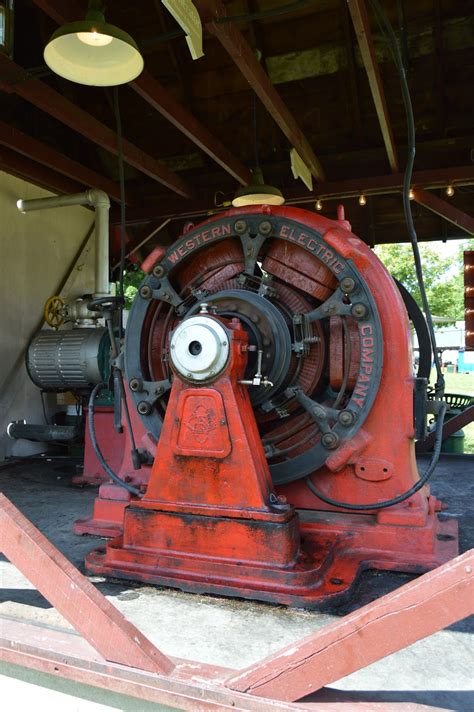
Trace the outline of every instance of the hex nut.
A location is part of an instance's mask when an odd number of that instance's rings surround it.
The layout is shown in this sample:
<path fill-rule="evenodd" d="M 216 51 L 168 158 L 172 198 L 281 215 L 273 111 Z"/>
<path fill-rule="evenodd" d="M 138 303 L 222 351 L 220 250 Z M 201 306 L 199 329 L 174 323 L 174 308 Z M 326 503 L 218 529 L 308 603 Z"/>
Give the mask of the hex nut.
<path fill-rule="evenodd" d="M 352 412 L 348 410 L 342 410 L 338 416 L 338 420 L 340 424 L 347 427 L 351 425 L 355 420 L 355 414 Z"/>
<path fill-rule="evenodd" d="M 132 391 L 138 391 L 140 388 L 141 384 L 140 380 L 136 378 L 132 378 L 129 382 L 129 386 Z"/>
<path fill-rule="evenodd" d="M 142 415 L 149 415 L 152 409 L 151 404 L 146 401 L 140 401 L 137 406 L 137 409 L 141 416 Z"/>
<path fill-rule="evenodd" d="M 337 447 L 339 443 L 339 438 L 337 434 L 333 432 L 328 432 L 323 434 L 321 441 L 322 445 L 327 449 L 333 449 Z"/>

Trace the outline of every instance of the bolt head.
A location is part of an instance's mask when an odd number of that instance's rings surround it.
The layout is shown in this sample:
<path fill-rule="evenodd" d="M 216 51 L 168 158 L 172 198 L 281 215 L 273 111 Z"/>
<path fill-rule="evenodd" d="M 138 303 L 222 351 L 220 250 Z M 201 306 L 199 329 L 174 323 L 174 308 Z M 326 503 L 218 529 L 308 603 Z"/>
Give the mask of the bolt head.
<path fill-rule="evenodd" d="M 234 225 L 234 229 L 237 234 L 243 234 L 247 229 L 247 224 L 245 220 L 240 219 L 236 221 Z"/>
<path fill-rule="evenodd" d="M 351 310 L 351 314 L 355 317 L 357 318 L 361 318 L 365 317 L 367 313 L 367 309 L 365 305 L 361 303 L 357 303 L 352 306 Z"/>
<path fill-rule="evenodd" d="M 140 288 L 139 293 L 142 298 L 146 299 L 150 299 L 152 295 L 152 291 L 150 287 L 147 285 L 145 285 Z"/>
<path fill-rule="evenodd" d="M 346 293 L 351 293 L 354 289 L 356 284 L 354 279 L 350 277 L 346 277 L 341 281 L 340 285 L 341 289 Z"/>
<path fill-rule="evenodd" d="M 129 382 L 129 386 L 132 391 L 138 391 L 140 387 L 140 383 L 139 379 L 135 378 L 132 378 Z"/>
<path fill-rule="evenodd" d="M 160 263 L 153 268 L 152 273 L 156 278 L 160 278 L 164 276 L 165 270 L 164 268 Z"/>
<path fill-rule="evenodd" d="M 270 234 L 272 230 L 272 226 L 270 221 L 266 220 L 261 222 L 258 229 L 259 229 L 260 234 L 264 235 L 268 235 Z"/>
<path fill-rule="evenodd" d="M 353 423 L 355 419 L 355 414 L 348 410 L 344 410 L 339 413 L 338 419 L 339 423 L 344 426 L 349 426 Z"/>
<path fill-rule="evenodd" d="M 322 445 L 327 449 L 333 449 L 337 447 L 339 443 L 339 438 L 336 433 L 333 432 L 323 433 L 321 440 Z"/>

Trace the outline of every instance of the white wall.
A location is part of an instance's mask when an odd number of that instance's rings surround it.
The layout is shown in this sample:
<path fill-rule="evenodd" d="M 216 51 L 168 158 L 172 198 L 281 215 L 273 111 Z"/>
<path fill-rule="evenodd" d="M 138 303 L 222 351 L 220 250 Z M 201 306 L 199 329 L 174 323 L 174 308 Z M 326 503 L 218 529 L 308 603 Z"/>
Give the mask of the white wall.
<path fill-rule="evenodd" d="M 46 298 L 57 293 L 58 287 L 71 264 L 94 219 L 93 212 L 82 207 L 69 207 L 21 214 L 16 207 L 16 200 L 48 197 L 51 193 L 0 171 L 0 423 L 0 460 L 6 456 L 29 454 L 43 449 L 41 445 L 11 440 L 6 435 L 6 427 L 10 421 L 25 418 L 28 422 L 42 424 L 44 420 L 39 389 L 30 381 L 26 371 L 23 353 L 41 319 Z M 94 252 L 92 248 L 83 261 L 77 265 L 67 285 L 67 290 L 61 293 L 64 298 L 71 298 L 93 291 L 93 264 Z"/>

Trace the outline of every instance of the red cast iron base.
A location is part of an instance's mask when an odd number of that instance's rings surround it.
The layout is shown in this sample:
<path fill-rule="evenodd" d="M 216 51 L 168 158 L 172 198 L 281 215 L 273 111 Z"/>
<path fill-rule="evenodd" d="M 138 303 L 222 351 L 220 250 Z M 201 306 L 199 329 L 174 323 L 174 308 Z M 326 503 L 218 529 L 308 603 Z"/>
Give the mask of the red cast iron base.
<path fill-rule="evenodd" d="M 147 551 L 144 541 L 139 548 L 133 541 L 129 543 L 121 536 L 108 543 L 107 549 L 99 549 L 90 553 L 86 559 L 86 569 L 90 573 L 125 579 L 131 579 L 195 593 L 212 593 L 300 607 L 315 607 L 322 603 L 348 594 L 362 571 L 368 569 L 382 569 L 413 573 L 421 573 L 435 568 L 457 555 L 457 520 L 440 521 L 435 513 L 428 514 L 426 524 L 420 527 L 380 524 L 373 515 L 358 515 L 312 511 L 299 511 L 302 545 L 294 565 L 281 567 L 232 560 L 226 557 L 193 555 L 185 551 L 158 550 L 151 541 Z M 153 530 L 154 520 L 159 513 L 154 510 L 139 511 L 129 507 L 126 514 L 136 521 L 139 516 L 143 529 Z"/>

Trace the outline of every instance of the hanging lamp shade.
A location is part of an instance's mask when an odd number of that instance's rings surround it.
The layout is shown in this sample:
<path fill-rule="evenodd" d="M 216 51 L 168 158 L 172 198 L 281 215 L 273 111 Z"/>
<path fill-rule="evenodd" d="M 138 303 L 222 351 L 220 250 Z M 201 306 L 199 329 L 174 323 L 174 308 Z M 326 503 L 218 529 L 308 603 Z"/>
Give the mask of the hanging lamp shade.
<path fill-rule="evenodd" d="M 241 188 L 236 193 L 232 201 L 233 207 L 242 207 L 260 204 L 277 205 L 282 205 L 285 201 L 284 197 L 279 189 L 273 186 L 264 183 L 263 175 L 261 169 L 258 167 L 252 171 L 253 177 L 252 184 Z"/>
<path fill-rule="evenodd" d="M 52 36 L 44 51 L 44 59 L 49 68 L 61 77 L 84 85 L 97 86 L 113 86 L 130 82 L 143 71 L 144 61 L 133 38 L 121 29 L 106 22 L 102 11 L 98 9 L 96 3 L 91 2 L 85 20 L 69 23 L 59 28 Z"/>

